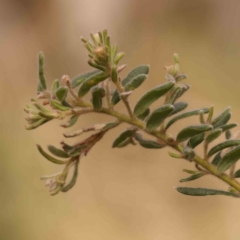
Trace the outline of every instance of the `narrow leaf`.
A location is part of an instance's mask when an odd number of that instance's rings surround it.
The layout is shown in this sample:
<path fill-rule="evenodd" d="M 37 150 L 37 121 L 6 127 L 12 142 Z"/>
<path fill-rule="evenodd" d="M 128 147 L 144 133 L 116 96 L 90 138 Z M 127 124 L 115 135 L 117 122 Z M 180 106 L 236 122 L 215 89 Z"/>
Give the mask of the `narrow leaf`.
<path fill-rule="evenodd" d="M 195 180 L 199 178 L 200 178 L 206 174 L 202 173 L 199 173 L 197 174 L 191 175 L 191 176 L 180 180 L 180 182 L 186 182 Z"/>
<path fill-rule="evenodd" d="M 56 91 L 56 96 L 59 101 L 62 102 L 66 99 L 68 92 L 68 88 L 66 87 L 59 87 Z"/>
<path fill-rule="evenodd" d="M 54 155 L 58 157 L 65 158 L 69 158 L 69 156 L 66 152 L 51 145 L 48 145 L 48 150 Z"/>
<path fill-rule="evenodd" d="M 196 135 L 212 129 L 212 126 L 208 124 L 204 124 L 200 125 L 197 125 L 189 126 L 185 128 L 179 132 L 176 139 L 178 142 L 182 142 Z"/>
<path fill-rule="evenodd" d="M 95 86 L 99 83 L 107 79 L 108 77 L 108 75 L 104 73 L 101 73 L 100 71 L 100 73 L 93 77 L 85 80 L 82 84 L 78 92 L 78 96 L 81 97 L 82 97 L 87 94 L 90 89 L 91 88 Z"/>
<path fill-rule="evenodd" d="M 215 129 L 211 131 L 206 138 L 206 143 L 208 144 L 213 141 L 221 135 L 222 131 L 222 129 Z"/>
<path fill-rule="evenodd" d="M 102 129 L 102 131 L 107 131 L 119 125 L 121 123 L 117 122 L 113 122 L 111 123 L 107 123 Z"/>
<path fill-rule="evenodd" d="M 180 155 L 175 153 L 169 152 L 169 156 L 173 157 L 174 158 L 182 158 L 184 157 Z"/>
<path fill-rule="evenodd" d="M 224 125 L 229 121 L 231 117 L 231 113 L 228 113 L 224 115 L 217 123 L 213 125 L 215 129 L 216 128 L 217 128 Z"/>
<path fill-rule="evenodd" d="M 106 95 L 105 92 L 104 88 L 102 87 L 95 87 L 92 92 L 92 102 L 94 109 L 99 110 L 102 108 L 102 98 Z"/>
<path fill-rule="evenodd" d="M 174 106 L 170 104 L 167 104 L 159 108 L 154 111 L 153 112 L 148 118 L 146 123 L 146 127 L 148 131 L 152 131 L 154 130 L 161 125 L 161 124 L 169 115 L 174 109 Z"/>
<path fill-rule="evenodd" d="M 212 165 L 217 166 L 221 159 L 221 152 L 218 152 L 213 159 L 211 163 Z"/>
<path fill-rule="evenodd" d="M 214 119 L 213 119 L 211 123 L 213 124 L 211 125 L 215 125 L 216 124 L 224 117 L 229 113 L 231 108 L 229 107 L 227 108 L 219 115 Z"/>
<path fill-rule="evenodd" d="M 203 109 L 199 109 L 183 113 L 178 115 L 170 120 L 167 124 L 165 128 L 166 129 L 167 129 L 173 124 L 177 121 L 191 116 L 198 115 L 200 114 L 198 113 L 202 110 L 204 113 L 208 113 L 209 112 L 209 108 L 201 108 Z"/>
<path fill-rule="evenodd" d="M 221 128 L 223 132 L 238 126 L 238 124 L 233 123 L 231 124 L 224 125 L 219 128 Z"/>
<path fill-rule="evenodd" d="M 55 108 L 61 111 L 67 111 L 71 109 L 71 108 L 63 106 L 63 105 L 59 103 L 55 100 L 51 100 L 51 105 Z"/>
<path fill-rule="evenodd" d="M 74 170 L 72 178 L 68 184 L 64 186 L 61 190 L 62 192 L 66 192 L 73 188 L 76 183 L 78 175 L 78 166 L 80 161 L 78 160 L 76 160 L 74 166 Z"/>
<path fill-rule="evenodd" d="M 176 79 L 176 83 L 177 82 L 187 79 L 187 75 L 183 74 L 179 74 L 175 79 Z"/>
<path fill-rule="evenodd" d="M 143 138 L 141 134 L 137 134 L 136 133 L 135 138 L 139 143 L 142 147 L 150 149 L 157 149 L 165 147 L 157 142 L 151 140 L 147 140 Z"/>
<path fill-rule="evenodd" d="M 147 77 L 148 76 L 144 74 L 140 74 L 134 78 L 129 82 L 125 85 L 124 89 L 128 92 L 128 91 L 132 91 L 137 88 L 144 82 Z"/>
<path fill-rule="evenodd" d="M 47 87 L 46 86 L 46 82 L 44 74 L 44 55 L 41 51 L 38 56 L 39 66 L 39 70 L 38 68 L 39 74 L 39 81 L 38 90 L 44 91 L 44 89 L 45 91 Z"/>
<path fill-rule="evenodd" d="M 72 116 L 66 124 L 62 124 L 59 126 L 65 127 L 63 128 L 68 128 L 74 125 L 77 121 L 79 116 L 77 115 L 73 115 L 75 116 Z"/>
<path fill-rule="evenodd" d="M 188 146 L 194 149 L 194 148 L 203 142 L 205 135 L 206 134 L 202 133 L 200 134 L 199 134 L 195 136 L 190 138 L 187 144 Z"/>
<path fill-rule="evenodd" d="M 237 197 L 239 196 L 233 193 L 219 190 L 218 190 L 202 188 L 195 188 L 181 187 L 177 187 L 176 190 L 181 193 L 186 195 L 195 196 L 200 196 L 217 195 L 223 195 L 235 197 Z"/>
<path fill-rule="evenodd" d="M 48 160 L 53 163 L 58 164 L 66 164 L 66 161 L 63 161 L 55 158 L 51 156 L 43 150 L 41 146 L 39 145 L 37 145 L 37 147 L 40 153 Z"/>
<path fill-rule="evenodd" d="M 137 116 L 137 118 L 141 119 L 139 120 L 144 120 L 149 114 L 150 113 L 150 109 L 148 107 L 144 112 Z"/>
<path fill-rule="evenodd" d="M 230 139 L 232 136 L 231 132 L 232 131 L 228 130 L 225 132 L 225 135 L 226 139 Z"/>
<path fill-rule="evenodd" d="M 129 129 L 125 131 L 118 136 L 114 141 L 112 145 L 113 148 L 117 147 L 117 146 L 127 139 L 127 138 L 132 137 L 135 131 L 136 130 L 130 129 Z"/>
<path fill-rule="evenodd" d="M 132 139 L 130 138 L 128 138 L 126 139 L 116 146 L 118 148 L 122 148 L 128 146 L 130 144 L 132 144 Z"/>
<path fill-rule="evenodd" d="M 149 91 L 139 100 L 134 109 L 134 114 L 137 116 L 144 112 L 150 105 L 166 93 L 175 85 L 175 82 L 168 82 L 164 84 L 152 89 Z"/>
<path fill-rule="evenodd" d="M 226 141 L 221 143 L 215 146 L 209 151 L 208 156 L 210 157 L 216 153 L 226 148 L 232 147 L 240 145 L 240 140 L 228 140 Z"/>
<path fill-rule="evenodd" d="M 141 74 L 147 75 L 149 72 L 149 66 L 147 65 L 141 65 L 131 70 L 127 76 L 123 79 L 121 83 L 122 83 L 123 87 L 127 86 L 131 81 L 139 75 L 143 75 Z M 115 90 L 115 92 L 113 94 L 111 101 L 113 105 L 116 105 L 121 99 L 119 95 L 118 90 Z M 126 90 L 124 91 L 130 91 L 128 90 L 124 89 Z M 143 82 L 145 80 L 144 78 Z"/>
<path fill-rule="evenodd" d="M 169 116 L 171 116 L 187 108 L 188 107 L 188 103 L 184 102 L 177 102 L 179 103 L 174 103 L 173 106 L 174 106 L 174 110 L 171 112 Z"/>
<path fill-rule="evenodd" d="M 220 173 L 221 173 L 225 172 L 228 168 L 237 162 L 240 158 L 240 146 L 239 146 L 235 148 L 229 152 L 224 155 L 218 164 L 217 168 Z"/>
<path fill-rule="evenodd" d="M 52 89 L 51 90 L 52 96 L 56 97 L 55 96 L 56 92 L 60 85 L 60 83 L 58 79 L 55 79 L 52 85 Z"/>
<path fill-rule="evenodd" d="M 71 80 L 71 87 L 74 88 L 78 86 L 84 81 L 89 78 L 93 78 L 92 77 L 100 74 L 102 72 L 99 70 L 95 70 L 93 71 L 84 73 L 75 77 Z"/>
<path fill-rule="evenodd" d="M 172 90 L 168 99 L 166 103 L 169 104 L 173 104 L 177 98 L 177 97 L 181 91 L 183 89 L 179 86 L 176 87 Z"/>
<path fill-rule="evenodd" d="M 49 121 L 49 119 L 44 119 L 42 118 L 32 124 L 26 127 L 26 130 L 31 130 L 35 129 L 40 126 Z"/>

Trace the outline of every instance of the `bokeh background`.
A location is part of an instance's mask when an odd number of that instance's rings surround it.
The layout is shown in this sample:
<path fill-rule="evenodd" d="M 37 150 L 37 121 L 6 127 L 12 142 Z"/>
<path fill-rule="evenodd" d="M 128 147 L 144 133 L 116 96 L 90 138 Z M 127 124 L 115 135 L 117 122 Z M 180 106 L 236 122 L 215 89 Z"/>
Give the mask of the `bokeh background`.
<path fill-rule="evenodd" d="M 111 149 L 111 143 L 125 126 L 116 129 L 110 133 L 81 161 L 79 178 L 76 187 L 66 194 L 60 194 L 54 197 L 49 196 L 47 190 L 39 180 L 40 176 L 57 172 L 59 168 L 44 160 L 36 150 L 35 143 L 45 146 L 50 143 L 57 145 L 62 137 L 63 129 L 55 122 L 43 126 L 33 131 L 26 131 L 23 108 L 35 94 L 37 78 L 37 53 L 41 50 L 45 53 L 48 84 L 53 80 L 67 73 L 71 77 L 88 70 L 86 51 L 82 45 L 79 37 L 107 28 L 112 36 L 112 41 L 118 43 L 120 50 L 126 52 L 125 62 L 128 66 L 127 71 L 140 64 L 150 63 L 151 71 L 148 81 L 130 97 L 133 103 L 148 89 L 164 82 L 164 65 L 172 64 L 172 56 L 175 51 L 181 56 L 181 70 L 189 75 L 187 82 L 192 88 L 183 99 L 190 101 L 190 109 L 214 104 L 217 113 L 231 104 L 233 113 L 233 121 L 240 122 L 239 72 L 240 56 L 240 0 L 225 1 L 221 0 L 117 0 L 43 0 L 39 1 L 21 0 L 0 0 L 0 137 L 0 181 L 1 185 L 0 202 L 0 240 L 82 239 L 97 240 L 107 239 L 142 240 L 172 239 L 187 240 L 217 239 L 222 240 L 240 240 L 240 200 L 222 197 L 193 198 L 178 194 L 173 187 L 180 185 L 179 180 L 187 175 L 181 169 L 194 167 L 188 163 L 169 158 L 166 150 L 160 151 L 148 151 L 137 146 L 119 150 Z M 206 177 L 197 181 L 181 185 L 228 189 L 225 184 L 212 177 Z M 108 116 L 88 115 L 81 118 L 77 127 L 86 126 L 92 123 L 108 121 Z M 192 118 L 171 129 L 173 134 L 183 125 L 197 120 Z M 119 105 L 119 109 L 123 111 L 123 106 Z"/>

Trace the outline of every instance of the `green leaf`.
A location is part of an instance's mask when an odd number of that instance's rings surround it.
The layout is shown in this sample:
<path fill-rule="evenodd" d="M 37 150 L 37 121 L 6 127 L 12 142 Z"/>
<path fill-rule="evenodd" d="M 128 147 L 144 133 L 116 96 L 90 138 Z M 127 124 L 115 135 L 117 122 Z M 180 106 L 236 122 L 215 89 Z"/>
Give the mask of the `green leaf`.
<path fill-rule="evenodd" d="M 32 124 L 26 127 L 26 130 L 31 130 L 35 129 L 40 126 L 49 121 L 49 119 L 44 119 L 42 118 Z"/>
<path fill-rule="evenodd" d="M 190 85 L 184 84 L 183 83 L 181 90 L 176 97 L 176 99 L 180 98 L 182 95 L 190 89 Z"/>
<path fill-rule="evenodd" d="M 170 90 L 175 84 L 175 82 L 168 82 L 164 84 L 152 89 L 142 96 L 142 97 L 137 103 L 134 109 L 134 114 L 137 116 L 141 114 L 154 102 Z"/>
<path fill-rule="evenodd" d="M 159 108 L 154 111 L 153 112 L 148 118 L 146 124 L 146 128 L 148 131 L 152 131 L 154 130 L 161 125 L 161 124 L 169 115 L 174 109 L 173 105 L 169 104 L 167 104 Z"/>
<path fill-rule="evenodd" d="M 229 113 L 231 108 L 229 107 L 227 108 L 219 115 L 214 119 L 212 120 L 211 124 L 214 125 L 216 124 L 224 117 Z"/>
<path fill-rule="evenodd" d="M 226 139 L 230 139 L 232 135 L 230 130 L 227 130 L 225 133 L 225 135 Z"/>
<path fill-rule="evenodd" d="M 130 144 L 132 144 L 132 139 L 128 138 L 126 139 L 115 147 L 120 148 L 122 148 L 128 146 Z"/>
<path fill-rule="evenodd" d="M 147 77 L 148 76 L 144 74 L 140 74 L 134 78 L 128 83 L 126 84 L 124 88 L 126 92 L 131 91 L 132 91 L 137 88 L 144 82 Z"/>
<path fill-rule="evenodd" d="M 221 152 L 218 152 L 213 159 L 211 163 L 212 165 L 217 166 L 219 162 L 221 159 Z"/>
<path fill-rule="evenodd" d="M 143 138 L 141 134 L 137 133 L 136 135 L 135 133 L 135 138 L 139 143 L 142 147 L 150 149 L 157 149 L 165 147 L 157 142 L 151 140 L 147 140 Z"/>
<path fill-rule="evenodd" d="M 109 77 L 107 74 L 103 73 L 100 72 L 100 73 L 91 78 L 85 80 L 82 84 L 78 92 L 78 96 L 81 97 L 82 97 L 87 94 L 90 89 L 95 86 L 99 83 L 105 80 Z"/>
<path fill-rule="evenodd" d="M 76 183 L 78 175 L 78 166 L 80 161 L 78 160 L 76 160 L 74 166 L 74 170 L 72 178 L 68 184 L 64 186 L 61 190 L 62 192 L 66 192 L 73 188 Z"/>
<path fill-rule="evenodd" d="M 238 126 L 238 124 L 233 123 L 231 124 L 224 125 L 219 128 L 221 128 L 223 132 Z"/>
<path fill-rule="evenodd" d="M 51 100 L 51 105 L 55 108 L 61 111 L 67 111 L 71 109 L 72 108 L 66 107 L 64 106 L 55 100 Z"/>
<path fill-rule="evenodd" d="M 216 128 L 217 128 L 224 125 L 229 121 L 231 117 L 231 113 L 228 113 L 222 117 L 217 123 L 213 125 L 215 129 Z"/>
<path fill-rule="evenodd" d="M 95 87 L 92 92 L 92 102 L 94 109 L 99 110 L 102 108 L 102 98 L 106 95 L 105 90 L 104 88 L 99 86 L 100 87 Z"/>
<path fill-rule="evenodd" d="M 137 118 L 143 121 L 149 114 L 150 112 L 150 108 L 147 108 L 144 112 L 137 116 Z"/>
<path fill-rule="evenodd" d="M 240 170 L 237 170 L 234 175 L 234 178 L 240 178 Z"/>
<path fill-rule="evenodd" d="M 197 174 L 191 175 L 191 176 L 180 180 L 180 182 L 186 182 L 195 180 L 199 178 L 200 178 L 206 174 L 202 173 L 199 173 Z"/>
<path fill-rule="evenodd" d="M 171 116 L 187 108 L 188 107 L 188 103 L 184 102 L 177 102 L 179 103 L 174 103 L 173 106 L 174 106 L 174 110 L 171 112 L 169 116 Z"/>
<path fill-rule="evenodd" d="M 52 89 L 51 90 L 52 96 L 56 96 L 56 92 L 60 85 L 60 83 L 58 79 L 55 79 L 52 85 Z"/>
<path fill-rule="evenodd" d="M 209 112 L 209 108 L 201 108 L 203 109 L 199 109 L 183 113 L 176 116 L 169 121 L 166 126 L 165 129 L 167 129 L 173 124 L 177 121 L 191 116 L 198 115 L 200 114 L 198 113 L 202 110 L 205 114 Z"/>
<path fill-rule="evenodd" d="M 63 161 L 55 158 L 51 156 L 43 150 L 41 146 L 39 145 L 37 145 L 37 147 L 40 153 L 48 160 L 53 163 L 58 164 L 66 164 L 66 161 Z"/>
<path fill-rule="evenodd" d="M 219 190 L 218 190 L 202 188 L 195 188 L 181 187 L 177 187 L 176 190 L 181 193 L 186 195 L 195 196 L 200 196 L 217 195 L 223 195 L 235 197 L 237 197 L 239 196 L 233 193 Z"/>
<path fill-rule="evenodd" d="M 71 88 L 74 88 L 78 86 L 86 80 L 90 78 L 95 77 L 95 76 L 100 74 L 101 73 L 103 72 L 99 70 L 95 70 L 93 71 L 84 73 L 75 77 L 71 80 Z"/>
<path fill-rule="evenodd" d="M 209 151 L 208 156 L 209 157 L 210 157 L 216 153 L 226 148 L 232 147 L 240 145 L 240 140 L 228 140 L 226 141 L 221 143 L 215 146 Z"/>
<path fill-rule="evenodd" d="M 114 141 L 112 145 L 113 148 L 118 147 L 118 145 L 125 141 L 126 139 L 132 137 L 136 130 L 130 129 L 129 129 L 125 131 L 118 136 Z"/>
<path fill-rule="evenodd" d="M 102 131 L 107 131 L 119 125 L 121 123 L 119 122 L 113 122 L 111 123 L 107 123 L 102 129 Z"/>
<path fill-rule="evenodd" d="M 41 51 L 38 56 L 39 66 L 38 72 L 39 74 L 39 81 L 38 90 L 42 91 L 41 92 L 45 90 L 46 90 L 47 86 L 46 87 L 46 82 L 44 74 L 44 55 Z"/>
<path fill-rule="evenodd" d="M 187 144 L 188 146 L 194 149 L 194 148 L 203 142 L 205 135 L 206 134 L 202 133 L 200 134 L 199 134 L 195 136 L 190 138 Z"/>
<path fill-rule="evenodd" d="M 127 86 L 129 83 L 139 75 L 143 75 L 141 74 L 147 75 L 149 72 L 149 66 L 147 65 L 141 65 L 131 70 L 127 76 L 123 79 L 121 83 L 122 83 L 123 87 Z M 118 90 L 115 90 L 115 92 L 113 94 L 111 101 L 113 105 L 116 105 L 121 99 L 119 95 Z M 130 90 L 126 90 L 124 91 L 128 91 Z M 145 80 L 144 78 L 143 82 Z"/>
<path fill-rule="evenodd" d="M 62 124 L 59 126 L 65 127 L 63 128 L 68 128 L 74 125 L 77 121 L 79 116 L 77 115 L 73 115 L 75 116 L 72 116 L 66 124 Z"/>
<path fill-rule="evenodd" d="M 175 79 L 176 79 L 176 83 L 177 82 L 187 79 L 187 75 L 183 74 L 179 74 Z"/>
<path fill-rule="evenodd" d="M 213 141 L 221 135 L 222 131 L 222 129 L 215 129 L 210 132 L 209 133 L 207 137 L 206 138 L 206 143 L 208 144 Z"/>
<path fill-rule="evenodd" d="M 54 155 L 58 157 L 65 158 L 69 158 L 69 156 L 66 152 L 51 145 L 48 145 L 48 150 Z"/>
<path fill-rule="evenodd" d="M 204 124 L 200 125 L 197 125 L 189 126 L 185 128 L 179 132 L 176 139 L 178 142 L 182 142 L 198 134 L 202 133 L 206 131 L 212 130 L 212 126 L 208 124 Z"/>
<path fill-rule="evenodd" d="M 59 101 L 62 102 L 66 99 L 68 92 L 68 88 L 66 87 L 59 87 L 56 91 L 56 96 Z"/>
<path fill-rule="evenodd" d="M 177 98 L 177 97 L 182 90 L 183 89 L 179 86 L 175 87 L 175 88 L 171 90 L 170 95 L 166 103 L 169 104 L 173 104 Z"/>
<path fill-rule="evenodd" d="M 169 155 L 170 156 L 174 158 L 182 158 L 184 157 L 180 155 L 175 153 L 170 152 L 168 153 Z"/>
<path fill-rule="evenodd" d="M 240 158 L 240 146 L 239 146 L 235 148 L 229 152 L 224 155 L 218 164 L 217 169 L 220 173 L 221 173 L 225 172 L 228 168 L 236 163 Z"/>

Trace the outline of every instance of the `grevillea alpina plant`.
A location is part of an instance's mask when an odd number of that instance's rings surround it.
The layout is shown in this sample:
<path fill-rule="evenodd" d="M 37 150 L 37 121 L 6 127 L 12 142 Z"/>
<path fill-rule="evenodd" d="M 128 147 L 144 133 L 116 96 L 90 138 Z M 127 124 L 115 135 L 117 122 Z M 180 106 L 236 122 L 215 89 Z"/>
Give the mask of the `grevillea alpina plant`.
<path fill-rule="evenodd" d="M 141 147 L 155 150 L 170 146 L 175 152 L 169 152 L 170 157 L 184 159 L 195 164 L 195 169 L 182 169 L 191 176 L 180 180 L 180 182 L 192 181 L 210 174 L 227 183 L 229 187 L 226 191 L 212 189 L 179 187 L 176 188 L 180 193 L 193 196 L 222 195 L 240 197 L 240 184 L 235 180 L 240 177 L 240 170 L 235 171 L 236 162 L 240 159 L 240 131 L 232 135 L 230 130 L 238 125 L 234 123 L 228 123 L 231 117 L 230 108 L 226 108 L 223 112 L 214 117 L 214 107 L 204 108 L 187 111 L 188 103 L 179 101 L 182 95 L 188 91 L 190 85 L 179 83 L 187 78 L 185 74 L 180 73 L 179 62 L 179 56 L 174 54 L 174 64 L 166 67 L 166 83 L 149 90 L 141 97 L 133 109 L 129 101 L 129 97 L 135 89 L 141 86 L 148 77 L 149 65 L 142 65 L 131 70 L 123 80 L 120 76 L 126 65 L 119 65 L 120 60 L 124 57 L 124 52 L 118 52 L 117 46 L 111 44 L 109 34 L 105 30 L 96 34 L 91 34 L 91 40 L 81 38 L 88 52 L 89 59 L 88 63 L 94 70 L 80 75 L 72 79 L 64 75 L 60 82 L 57 78 L 52 84 L 51 90 L 47 88 L 44 72 L 44 55 L 40 52 L 38 57 L 39 63 L 39 79 L 36 99 L 32 99 L 30 104 L 26 106 L 28 130 L 34 129 L 54 119 L 69 119 L 60 126 L 67 129 L 77 123 L 79 116 L 90 113 L 99 113 L 109 115 L 115 118 L 115 122 L 101 123 L 91 126 L 84 127 L 74 132 L 63 134 L 67 138 L 78 137 L 86 132 L 94 131 L 91 136 L 73 145 L 68 144 L 62 141 L 60 149 L 49 144 L 47 153 L 41 146 L 37 145 L 38 150 L 47 160 L 64 166 L 62 171 L 52 175 L 42 177 L 50 188 L 51 195 L 70 190 L 76 184 L 80 158 L 87 155 L 91 148 L 101 140 L 107 132 L 123 123 L 127 123 L 131 126 L 120 134 L 113 142 L 112 148 L 122 148 L 129 145 L 140 145 Z M 199 119 L 199 125 L 189 125 L 182 129 L 176 134 L 169 134 L 170 127 L 180 120 L 196 115 Z M 209 144 L 215 140 L 224 132 L 226 140 L 209 149 Z M 151 105 L 160 98 L 164 98 L 164 104 L 156 109 L 150 110 Z M 113 108 L 122 101 L 126 108 L 126 113 L 120 113 Z M 201 157 L 196 154 L 194 149 L 202 142 L 204 153 Z M 75 168 L 72 175 L 67 179 L 71 167 Z M 90 101 L 86 100 L 86 96 L 90 92 Z M 147 139 L 145 135 L 149 135 L 152 139 Z"/>

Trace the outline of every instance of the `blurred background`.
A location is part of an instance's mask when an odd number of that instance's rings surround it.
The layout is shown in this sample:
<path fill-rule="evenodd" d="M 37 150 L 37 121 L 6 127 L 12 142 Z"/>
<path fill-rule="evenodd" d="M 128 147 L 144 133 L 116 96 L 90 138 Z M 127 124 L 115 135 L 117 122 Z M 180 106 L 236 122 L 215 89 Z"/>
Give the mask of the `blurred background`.
<path fill-rule="evenodd" d="M 214 104 L 217 113 L 231 104 L 233 113 L 233 122 L 240 122 L 239 72 L 240 54 L 240 4 L 238 0 L 169 0 L 123 0 L 119 1 L 105 0 L 43 0 L 39 1 L 21 0 L 0 0 L 0 107 L 1 111 L 0 124 L 1 137 L 0 142 L 0 177 L 1 189 L 0 240 L 82 239 L 97 240 L 105 239 L 144 240 L 170 239 L 187 240 L 215 239 L 222 240 L 240 240 L 239 216 L 240 212 L 240 201 L 232 198 L 220 197 L 191 198 L 177 193 L 175 186 L 194 186 L 227 189 L 225 184 L 210 176 L 187 184 L 180 184 L 179 179 L 187 176 L 181 169 L 194 167 L 190 164 L 168 157 L 167 150 L 157 151 L 148 151 L 137 146 L 111 150 L 112 141 L 126 125 L 112 131 L 81 161 L 77 185 L 70 192 L 51 197 L 41 181 L 40 176 L 57 172 L 59 167 L 48 162 L 37 152 L 36 145 L 59 144 L 63 131 L 56 122 L 45 125 L 33 131 L 26 131 L 23 108 L 36 93 L 37 71 L 37 54 L 40 50 L 45 53 L 46 63 L 46 75 L 49 86 L 54 79 L 66 74 L 71 77 L 88 70 L 87 53 L 80 40 L 80 36 L 88 36 L 90 32 L 95 32 L 107 28 L 112 37 L 112 41 L 118 44 L 120 50 L 126 53 L 124 61 L 128 66 L 122 75 L 139 64 L 150 64 L 151 71 L 148 81 L 130 97 L 133 104 L 148 89 L 165 81 L 163 66 L 172 64 L 173 52 L 179 53 L 181 62 L 181 70 L 188 75 L 187 83 L 193 86 L 183 99 L 190 101 L 190 108 L 206 107 Z M 108 121 L 108 116 L 88 115 L 81 118 L 76 128 L 98 122 Z M 193 118 L 179 122 L 178 127 L 170 128 L 173 134 L 177 132 L 179 127 L 197 120 Z M 120 103 L 118 109 L 124 110 Z"/>

